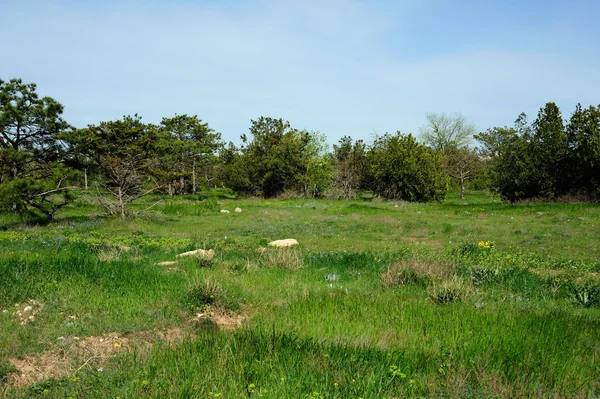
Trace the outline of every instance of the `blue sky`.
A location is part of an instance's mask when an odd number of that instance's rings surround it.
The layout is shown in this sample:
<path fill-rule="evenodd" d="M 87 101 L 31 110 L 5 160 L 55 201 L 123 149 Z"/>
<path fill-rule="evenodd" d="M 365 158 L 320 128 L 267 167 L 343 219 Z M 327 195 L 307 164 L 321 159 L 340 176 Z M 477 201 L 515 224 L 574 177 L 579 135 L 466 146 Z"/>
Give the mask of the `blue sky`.
<path fill-rule="evenodd" d="M 461 112 L 483 130 L 493 126 L 511 125 L 522 110 L 532 118 L 546 101 L 556 101 L 567 118 L 579 101 L 585 106 L 600 103 L 600 4 L 595 1 L 460 1 L 354 1 L 346 0 L 260 1 L 124 0 L 120 1 L 2 0 L 0 6 L 2 49 L 0 61 L 0 79 L 16 77 L 38 84 L 38 93 L 53 97 L 65 105 L 65 119 L 78 128 L 138 112 L 147 123 L 176 114 L 196 114 L 227 139 L 238 143 L 240 135 L 247 132 L 251 120 L 263 115 L 288 119 L 294 127 L 322 131 L 332 144 L 345 135 L 370 140 L 374 132 L 418 133 L 428 112 Z"/>

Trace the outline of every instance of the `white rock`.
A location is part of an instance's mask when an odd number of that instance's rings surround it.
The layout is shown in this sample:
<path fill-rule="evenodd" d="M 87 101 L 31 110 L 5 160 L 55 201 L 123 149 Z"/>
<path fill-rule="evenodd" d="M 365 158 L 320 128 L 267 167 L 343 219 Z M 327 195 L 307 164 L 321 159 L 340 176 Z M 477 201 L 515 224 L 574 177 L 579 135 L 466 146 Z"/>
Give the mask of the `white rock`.
<path fill-rule="evenodd" d="M 238 207 L 236 207 L 234 211 L 234 212 L 239 213 L 243 212 L 242 211 L 242 209 Z"/>
<path fill-rule="evenodd" d="M 159 262 L 158 265 L 163 266 L 169 266 L 173 265 L 177 263 L 176 261 L 166 261 L 162 262 Z"/>
<path fill-rule="evenodd" d="M 223 209 L 219 211 L 222 213 L 226 213 L 225 214 L 231 213 L 227 210 Z"/>
<path fill-rule="evenodd" d="M 32 310 L 32 306 L 27 306 L 25 307 L 24 307 L 23 311 L 26 312 L 28 312 Z"/>
<path fill-rule="evenodd" d="M 202 249 L 198 249 L 196 250 L 190 251 L 176 255 L 176 257 L 181 257 L 199 255 L 207 258 L 210 259 L 214 256 L 215 252 L 214 249 L 206 250 Z"/>
<path fill-rule="evenodd" d="M 269 246 L 276 247 L 289 247 L 293 246 L 298 245 L 298 241 L 294 239 L 285 239 L 281 240 L 276 240 L 268 243 Z"/>

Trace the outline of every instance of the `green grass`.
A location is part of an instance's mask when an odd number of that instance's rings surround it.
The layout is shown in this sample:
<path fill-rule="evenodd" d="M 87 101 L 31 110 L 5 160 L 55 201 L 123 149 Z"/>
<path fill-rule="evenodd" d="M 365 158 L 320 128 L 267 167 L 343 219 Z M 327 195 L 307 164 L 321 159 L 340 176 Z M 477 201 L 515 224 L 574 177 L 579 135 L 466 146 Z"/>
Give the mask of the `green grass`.
<path fill-rule="evenodd" d="M 443 204 L 416 204 L 360 200 L 347 202 L 308 199 L 266 200 L 205 196 L 171 199 L 154 196 L 137 205 L 142 209 L 158 200 L 163 201 L 142 217 L 126 220 L 97 217 L 101 210 L 84 198 L 64 210 L 54 223 L 42 224 L 8 215 L 0 215 L 0 311 L 0 356 L 0 397 L 103 398 L 171 397 L 175 398 L 246 397 L 292 398 L 499 397 L 594 397 L 600 395 L 600 346 L 596 337 L 600 327 L 599 207 L 585 204 L 538 204 L 506 205 L 486 193 L 476 192 L 462 200 L 455 194 Z M 56 338 L 101 336 L 108 333 L 130 337 L 131 346 L 103 362 L 63 350 Z M 9 359 L 35 359 L 36 354 L 60 355 L 72 362 L 71 372 L 17 386 L 10 382 L 15 373 Z M 240 329 L 218 329 L 207 319 L 196 320 L 196 313 L 242 314 L 245 319 Z M 173 266 L 160 266 L 158 262 L 175 260 L 175 254 L 197 248 L 216 249 L 212 262 L 180 257 Z M 255 251 L 273 239 L 296 238 L 301 244 L 298 249 Z M 12 309 L 20 309 L 32 299 L 43 305 L 32 320 L 23 324 Z M 158 331 L 183 330 L 187 338 L 174 342 L 161 340 Z M 492 250 L 478 245 L 481 241 L 493 241 Z M 140 344 L 144 340 L 153 342 L 151 347 Z"/>

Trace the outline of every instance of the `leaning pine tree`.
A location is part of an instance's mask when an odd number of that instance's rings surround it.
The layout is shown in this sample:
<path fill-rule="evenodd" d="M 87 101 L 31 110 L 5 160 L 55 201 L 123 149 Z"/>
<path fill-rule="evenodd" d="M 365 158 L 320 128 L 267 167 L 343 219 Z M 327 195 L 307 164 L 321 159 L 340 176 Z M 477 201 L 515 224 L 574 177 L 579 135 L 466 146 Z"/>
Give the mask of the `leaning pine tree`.
<path fill-rule="evenodd" d="M 33 211 L 51 219 L 58 210 L 66 205 L 73 199 L 71 182 L 75 173 L 64 165 L 65 147 L 60 136 L 71 128 L 62 118 L 63 106 L 50 97 L 39 97 L 36 92 L 36 85 L 32 83 L 25 83 L 20 79 L 12 79 L 7 82 L 0 80 L 0 207 L 10 211 L 21 213 Z"/>

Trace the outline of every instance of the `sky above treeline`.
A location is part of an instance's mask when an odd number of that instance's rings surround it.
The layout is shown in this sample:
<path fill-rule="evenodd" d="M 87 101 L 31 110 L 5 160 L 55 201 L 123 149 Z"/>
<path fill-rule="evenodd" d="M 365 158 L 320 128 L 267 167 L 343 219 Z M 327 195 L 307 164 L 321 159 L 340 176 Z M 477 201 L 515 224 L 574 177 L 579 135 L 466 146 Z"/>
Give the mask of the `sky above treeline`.
<path fill-rule="evenodd" d="M 428 112 L 463 113 L 482 131 L 493 126 L 512 125 L 519 113 L 526 112 L 532 121 L 545 102 L 555 101 L 568 119 L 578 101 L 584 106 L 600 104 L 600 1 L 516 1 L 457 0 L 381 1 L 321 0 L 285 1 L 116 0 L 95 1 L 1 0 L 0 5 L 1 27 L 0 79 L 18 78 L 38 84 L 38 94 L 53 97 L 65 106 L 64 118 L 76 128 L 137 113 L 147 122 L 158 123 L 162 118 L 180 114 L 197 115 L 229 141 L 239 142 L 239 135 L 249 132 L 250 120 L 263 116 L 288 119 L 296 129 L 320 130 L 332 144 L 345 135 L 370 141 L 374 134 L 398 131 L 417 134 Z"/>

